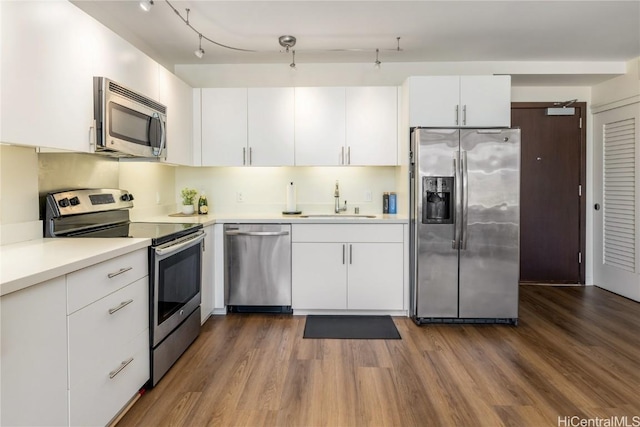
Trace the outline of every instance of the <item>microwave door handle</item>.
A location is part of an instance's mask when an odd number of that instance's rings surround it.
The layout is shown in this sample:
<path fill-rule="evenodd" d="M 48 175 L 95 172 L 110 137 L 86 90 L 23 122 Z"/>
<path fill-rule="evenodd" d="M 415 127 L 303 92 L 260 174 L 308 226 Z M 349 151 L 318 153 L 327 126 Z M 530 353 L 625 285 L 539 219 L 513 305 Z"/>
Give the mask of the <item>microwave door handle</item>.
<path fill-rule="evenodd" d="M 160 146 L 156 148 L 153 149 L 153 153 L 156 157 L 160 157 L 164 148 L 166 141 L 165 123 L 157 112 L 153 112 L 153 118 L 159 120 L 161 129 L 161 133 Z"/>

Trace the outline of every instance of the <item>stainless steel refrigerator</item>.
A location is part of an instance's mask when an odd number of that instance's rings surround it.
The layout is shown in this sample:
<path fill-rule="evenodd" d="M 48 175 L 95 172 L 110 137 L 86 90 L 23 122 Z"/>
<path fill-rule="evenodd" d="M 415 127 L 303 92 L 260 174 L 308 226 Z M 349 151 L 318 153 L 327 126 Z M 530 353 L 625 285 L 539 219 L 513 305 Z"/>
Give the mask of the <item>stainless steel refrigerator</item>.
<path fill-rule="evenodd" d="M 519 252 L 520 129 L 425 129 L 415 128 L 411 134 L 410 201 L 411 222 L 410 247 L 411 281 L 412 285 L 411 314 L 416 323 L 466 322 L 473 323 L 504 323 L 517 324 L 518 308 Z"/>

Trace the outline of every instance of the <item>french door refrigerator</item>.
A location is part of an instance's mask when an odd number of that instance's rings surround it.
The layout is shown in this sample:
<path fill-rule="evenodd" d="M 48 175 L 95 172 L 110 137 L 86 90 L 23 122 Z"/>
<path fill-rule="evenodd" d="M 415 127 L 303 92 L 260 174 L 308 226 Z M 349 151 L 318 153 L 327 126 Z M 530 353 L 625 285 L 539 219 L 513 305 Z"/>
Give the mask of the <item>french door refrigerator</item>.
<path fill-rule="evenodd" d="M 411 224 L 410 243 L 410 258 L 412 290 L 411 301 L 411 315 L 416 323 L 504 323 L 517 324 L 518 310 L 519 246 L 520 129 L 431 129 L 415 128 L 411 135 L 410 200 Z"/>

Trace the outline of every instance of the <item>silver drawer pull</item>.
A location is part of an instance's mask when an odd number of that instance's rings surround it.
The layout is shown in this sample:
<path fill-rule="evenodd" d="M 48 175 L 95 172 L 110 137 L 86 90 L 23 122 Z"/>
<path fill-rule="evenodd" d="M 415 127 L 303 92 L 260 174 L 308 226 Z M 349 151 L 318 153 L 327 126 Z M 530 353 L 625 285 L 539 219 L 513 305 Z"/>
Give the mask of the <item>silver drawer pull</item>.
<path fill-rule="evenodd" d="M 127 366 L 135 359 L 132 357 L 122 362 L 120 366 L 115 370 L 110 372 L 109 374 L 109 378 L 112 379 L 117 375 Z"/>
<path fill-rule="evenodd" d="M 133 302 L 133 299 L 129 299 L 129 300 L 121 302 L 120 305 L 114 308 L 112 308 L 108 310 L 109 314 L 113 314 L 118 311 L 125 307 Z"/>
<path fill-rule="evenodd" d="M 108 278 L 112 278 L 124 273 L 133 269 L 133 267 L 125 267 L 127 268 L 122 268 L 118 271 L 114 273 L 110 273 L 108 274 Z"/>

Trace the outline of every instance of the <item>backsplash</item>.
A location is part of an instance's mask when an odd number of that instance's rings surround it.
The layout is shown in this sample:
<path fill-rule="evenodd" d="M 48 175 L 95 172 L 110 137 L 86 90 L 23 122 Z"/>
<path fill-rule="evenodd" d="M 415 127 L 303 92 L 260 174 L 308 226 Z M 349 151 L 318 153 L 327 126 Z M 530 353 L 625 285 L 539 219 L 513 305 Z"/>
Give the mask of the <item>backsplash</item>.
<path fill-rule="evenodd" d="M 117 159 L 89 154 L 75 153 L 39 153 L 38 158 L 38 189 L 41 196 L 49 192 L 69 189 L 88 188 L 118 188 L 119 182 L 119 163 Z"/>
<path fill-rule="evenodd" d="M 211 212 L 215 214 L 256 214 L 265 213 L 276 214 L 285 210 L 286 198 L 286 185 L 293 181 L 296 187 L 298 209 L 308 213 L 331 213 L 334 206 L 334 191 L 335 181 L 339 180 L 341 205 L 347 200 L 348 212 L 353 213 L 354 207 L 359 207 L 361 213 L 382 214 L 382 192 L 387 191 L 396 191 L 396 167 L 217 167 L 197 168 L 179 167 L 176 171 L 176 202 L 181 188 L 189 187 L 206 192 Z M 371 193 L 371 201 L 366 201 L 368 193 Z"/>
<path fill-rule="evenodd" d="M 297 208 L 308 213 L 329 213 L 333 211 L 335 181 L 339 179 L 341 203 L 348 202 L 348 213 L 358 206 L 361 213 L 377 214 L 382 212 L 382 192 L 396 191 L 398 167 L 177 167 L 153 162 L 123 161 L 95 155 L 79 153 L 37 153 L 35 148 L 0 145 L 0 159 L 2 163 L 0 178 L 0 245 L 41 238 L 42 234 L 39 199 L 48 192 L 71 188 L 90 188 L 109 187 L 126 189 L 135 195 L 134 207 L 130 212 L 132 220 L 137 221 L 178 212 L 180 203 L 180 189 L 187 187 L 206 192 L 211 212 L 219 215 L 234 214 L 253 215 L 281 213 L 285 208 L 287 183 L 294 181 L 297 191 Z"/>

